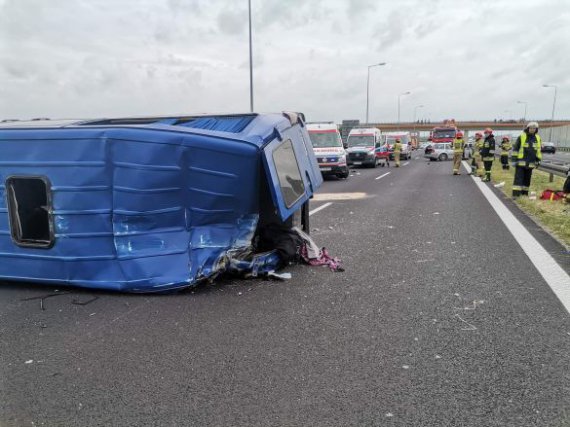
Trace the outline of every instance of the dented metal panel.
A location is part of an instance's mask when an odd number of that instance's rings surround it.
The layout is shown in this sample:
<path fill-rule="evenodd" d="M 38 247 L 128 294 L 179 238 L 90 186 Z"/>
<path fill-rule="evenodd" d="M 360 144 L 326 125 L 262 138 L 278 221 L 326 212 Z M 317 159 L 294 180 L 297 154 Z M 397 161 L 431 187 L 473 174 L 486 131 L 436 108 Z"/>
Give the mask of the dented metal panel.
<path fill-rule="evenodd" d="M 259 196 L 265 147 L 286 134 L 298 155 L 306 188 L 301 200 L 309 199 L 320 184 L 316 159 L 304 155 L 303 122 L 293 123 L 281 114 L 262 115 L 225 116 L 146 119 L 68 123 L 60 127 L 32 128 L 16 123 L 0 130 L 0 279 L 51 284 L 67 284 L 87 287 L 137 292 L 155 292 L 191 286 L 203 280 L 210 280 L 229 268 L 232 255 L 249 249 L 260 218 Z M 5 185 L 9 177 L 42 177 L 49 181 L 49 207 L 34 201 L 34 194 L 18 194 L 9 202 Z M 31 241 L 39 234 L 33 214 L 48 212 L 55 239 L 50 248 L 26 247 L 18 242 L 18 235 Z M 21 230 L 15 234 L 9 219 L 11 214 L 22 220 Z M 297 203 L 283 212 L 283 219 L 301 206 Z M 276 208 L 281 201 L 276 193 Z"/>

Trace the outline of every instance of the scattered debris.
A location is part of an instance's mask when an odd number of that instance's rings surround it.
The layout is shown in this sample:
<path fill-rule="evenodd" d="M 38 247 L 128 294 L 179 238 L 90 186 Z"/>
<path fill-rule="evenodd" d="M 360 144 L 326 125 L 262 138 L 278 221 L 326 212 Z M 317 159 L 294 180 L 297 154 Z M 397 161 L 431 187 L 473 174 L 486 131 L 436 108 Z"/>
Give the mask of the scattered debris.
<path fill-rule="evenodd" d="M 406 370 L 410 368 L 410 366 L 408 365 L 403 365 L 402 368 Z"/>
<path fill-rule="evenodd" d="M 500 188 L 504 187 L 505 183 L 505 181 L 503 181 L 499 183 L 494 185 L 495 188 Z"/>
<path fill-rule="evenodd" d="M 28 364 L 34 363 L 33 362 L 33 360 L 28 360 L 23 363 Z"/>
<path fill-rule="evenodd" d="M 440 215 L 440 213 L 438 212 L 434 212 L 433 215 Z"/>
<path fill-rule="evenodd" d="M 389 412 L 390 413 L 386 413 L 385 416 L 391 418 L 389 417 L 393 417 L 395 415 L 393 414 Z"/>
<path fill-rule="evenodd" d="M 69 294 L 71 292 L 60 292 L 57 290 L 53 293 L 41 296 L 26 298 L 25 298 L 20 301 L 25 301 L 40 300 L 40 308 L 42 311 L 45 310 L 44 304 L 44 300 L 48 298 L 63 295 Z"/>
<path fill-rule="evenodd" d="M 268 273 L 268 277 L 277 279 L 282 280 L 288 280 L 292 279 L 292 275 L 290 272 L 278 273 L 277 273 L 273 271 Z"/>
<path fill-rule="evenodd" d="M 86 301 L 82 302 L 75 300 L 72 301 L 72 304 L 83 306 L 85 306 L 99 299 L 99 296 L 94 296 L 94 297 Z"/>
<path fill-rule="evenodd" d="M 462 330 L 467 331 L 472 331 L 477 330 L 477 327 L 476 327 L 463 319 L 459 314 L 454 315 L 459 318 L 461 321 L 469 326 L 468 328 L 462 328 Z"/>
<path fill-rule="evenodd" d="M 435 359 L 441 359 L 441 356 L 439 355 L 435 355 Z"/>

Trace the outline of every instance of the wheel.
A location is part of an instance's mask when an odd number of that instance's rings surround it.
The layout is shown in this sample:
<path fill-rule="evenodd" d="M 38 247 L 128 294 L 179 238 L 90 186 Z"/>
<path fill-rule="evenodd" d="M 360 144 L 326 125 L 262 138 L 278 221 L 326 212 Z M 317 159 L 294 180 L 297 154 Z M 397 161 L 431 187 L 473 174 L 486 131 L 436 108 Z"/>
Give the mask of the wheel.
<path fill-rule="evenodd" d="M 448 158 L 447 154 L 443 153 L 439 155 L 438 160 L 442 161 L 446 161 Z"/>
<path fill-rule="evenodd" d="M 346 168 L 346 171 L 337 175 L 338 178 L 343 179 L 347 179 L 349 176 L 350 172 L 348 168 Z"/>

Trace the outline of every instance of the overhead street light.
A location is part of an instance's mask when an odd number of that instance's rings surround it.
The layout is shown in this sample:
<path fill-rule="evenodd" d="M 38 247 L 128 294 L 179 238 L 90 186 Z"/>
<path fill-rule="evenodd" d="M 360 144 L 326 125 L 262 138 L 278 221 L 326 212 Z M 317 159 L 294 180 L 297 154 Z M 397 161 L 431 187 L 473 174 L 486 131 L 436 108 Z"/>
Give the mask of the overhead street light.
<path fill-rule="evenodd" d="M 423 105 L 418 105 L 414 107 L 413 117 L 413 121 L 415 124 L 416 120 L 416 115 L 417 109 L 422 108 L 425 106 Z"/>
<path fill-rule="evenodd" d="M 398 97 L 398 126 L 400 123 L 400 113 L 401 107 L 400 109 L 401 103 L 401 97 L 407 95 L 411 94 L 411 92 L 409 91 L 401 93 L 400 93 Z"/>
<path fill-rule="evenodd" d="M 527 101 L 517 101 L 518 104 L 524 104 L 525 106 L 524 114 L 523 118 L 523 122 L 526 122 L 527 111 L 528 103 Z"/>
<path fill-rule="evenodd" d="M 366 106 L 366 123 L 368 123 L 369 119 L 369 91 L 370 73 L 370 69 L 374 67 L 387 65 L 386 64 L 386 62 L 383 62 L 371 65 L 368 66 L 367 81 L 367 85 Z"/>
<path fill-rule="evenodd" d="M 554 94 L 553 105 L 552 109 L 551 122 L 553 122 L 554 120 L 556 102 L 557 94 L 557 86 L 555 85 L 547 84 L 543 84 L 543 87 L 548 88 L 554 88 Z M 549 140 L 552 141 L 552 123 L 551 123 Z"/>
<path fill-rule="evenodd" d="M 253 84 L 253 70 L 252 47 L 252 30 L 251 7 L 251 0 L 248 0 L 248 4 L 249 26 L 249 60 L 250 82 L 250 112 L 254 112 Z"/>

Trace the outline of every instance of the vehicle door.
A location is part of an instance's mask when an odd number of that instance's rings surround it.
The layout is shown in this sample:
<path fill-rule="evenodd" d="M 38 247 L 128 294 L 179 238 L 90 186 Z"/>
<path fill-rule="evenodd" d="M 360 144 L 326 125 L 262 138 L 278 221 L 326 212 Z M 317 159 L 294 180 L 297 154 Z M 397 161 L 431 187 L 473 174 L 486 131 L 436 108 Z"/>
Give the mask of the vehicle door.
<path fill-rule="evenodd" d="M 273 201 L 278 210 L 280 217 L 284 221 L 301 208 L 304 203 L 311 198 L 315 191 L 323 182 L 322 176 L 307 133 L 298 123 L 291 127 L 279 132 L 279 137 L 275 139 L 264 148 L 263 161 L 267 176 L 270 180 L 269 186 Z"/>

